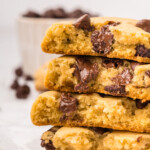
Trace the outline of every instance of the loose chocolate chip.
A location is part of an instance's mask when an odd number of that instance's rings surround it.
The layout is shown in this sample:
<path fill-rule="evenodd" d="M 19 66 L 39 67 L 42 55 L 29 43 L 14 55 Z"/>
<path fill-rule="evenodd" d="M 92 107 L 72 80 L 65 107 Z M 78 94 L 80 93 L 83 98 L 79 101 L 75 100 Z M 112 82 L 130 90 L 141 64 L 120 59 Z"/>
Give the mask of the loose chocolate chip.
<path fill-rule="evenodd" d="M 19 88 L 19 84 L 17 79 L 15 79 L 11 86 L 12 87 L 10 88 L 15 90 Z"/>
<path fill-rule="evenodd" d="M 16 69 L 15 72 L 16 76 L 21 77 L 23 75 L 23 71 L 21 67 L 20 67 Z"/>
<path fill-rule="evenodd" d="M 44 18 L 54 18 L 55 17 L 54 10 L 50 9 L 50 10 L 45 11 L 43 15 L 41 16 Z"/>
<path fill-rule="evenodd" d="M 88 128 L 96 132 L 97 133 L 102 135 L 103 134 L 107 132 L 112 131 L 110 129 L 97 127 L 92 127 Z"/>
<path fill-rule="evenodd" d="M 149 70 L 145 72 L 146 75 L 150 77 L 150 70 Z"/>
<path fill-rule="evenodd" d="M 119 67 L 123 65 L 123 60 L 119 59 L 113 59 L 107 58 L 103 58 L 102 61 L 102 66 L 106 68 L 115 68 Z"/>
<path fill-rule="evenodd" d="M 110 93 L 115 96 L 125 96 L 126 95 L 125 86 L 116 85 L 112 85 L 110 86 L 106 86 L 104 89 L 104 90 L 109 92 Z"/>
<path fill-rule="evenodd" d="M 129 68 L 125 68 L 122 72 L 115 77 L 111 79 L 116 85 L 120 85 L 124 86 L 130 83 L 133 77 L 132 73 L 131 73 Z"/>
<path fill-rule="evenodd" d="M 130 65 L 132 70 L 134 71 L 137 65 L 138 66 L 143 64 L 141 63 L 135 62 L 131 62 Z"/>
<path fill-rule="evenodd" d="M 26 17 L 30 17 L 39 18 L 41 16 L 39 14 L 33 11 L 28 11 L 27 13 L 22 16 Z"/>
<path fill-rule="evenodd" d="M 77 110 L 78 100 L 69 93 L 62 93 L 61 96 L 60 100 L 59 109 L 60 111 L 66 114 L 67 113 L 71 113 L 76 111 Z"/>
<path fill-rule="evenodd" d="M 150 33 L 150 20 L 146 19 L 145 19 L 138 21 L 136 24 L 136 26 L 144 30 L 145 31 Z"/>
<path fill-rule="evenodd" d="M 22 85 L 24 86 L 21 86 L 17 89 L 16 94 L 17 99 L 18 98 L 22 98 L 23 99 L 27 98 L 30 92 L 30 88 L 26 85 Z"/>
<path fill-rule="evenodd" d="M 25 80 L 30 81 L 34 80 L 33 79 L 33 77 L 29 75 L 26 75 L 25 78 Z"/>
<path fill-rule="evenodd" d="M 86 14 L 82 16 L 78 19 L 76 21 L 73 25 L 75 26 L 75 28 L 81 29 L 89 31 L 92 31 L 93 29 L 93 27 L 91 25 L 90 17 Z"/>
<path fill-rule="evenodd" d="M 41 142 L 41 147 L 45 147 L 46 150 L 55 150 L 55 148 L 51 140 L 49 140 L 49 143 L 45 143 L 45 141 L 43 139 Z"/>
<path fill-rule="evenodd" d="M 146 102 L 142 103 L 141 100 L 136 100 L 136 106 L 138 109 L 142 109 L 146 107 L 147 106 L 149 102 Z"/>
<path fill-rule="evenodd" d="M 87 91 L 89 87 L 88 86 L 88 82 L 90 82 L 92 80 L 96 80 L 97 76 L 98 76 L 99 68 L 97 63 L 95 63 L 97 62 L 93 63 L 88 59 L 86 58 L 88 57 L 82 57 L 84 56 L 80 57 L 76 57 L 76 62 L 78 63 L 73 66 L 75 68 L 74 73 L 74 77 L 75 75 L 78 80 L 79 82 L 80 83 L 75 86 L 75 90 L 81 92 Z"/>
<path fill-rule="evenodd" d="M 136 49 L 136 53 L 135 56 L 146 57 L 150 58 L 150 49 L 145 48 L 145 46 L 143 45 L 137 45 L 135 49 Z"/>
<path fill-rule="evenodd" d="M 114 42 L 114 37 L 110 30 L 109 29 L 109 25 L 106 25 L 102 27 L 100 31 L 96 30 L 92 33 L 91 37 L 91 41 L 93 45 L 93 50 L 98 53 L 101 54 L 105 55 L 109 53 L 111 51 L 113 42 Z"/>

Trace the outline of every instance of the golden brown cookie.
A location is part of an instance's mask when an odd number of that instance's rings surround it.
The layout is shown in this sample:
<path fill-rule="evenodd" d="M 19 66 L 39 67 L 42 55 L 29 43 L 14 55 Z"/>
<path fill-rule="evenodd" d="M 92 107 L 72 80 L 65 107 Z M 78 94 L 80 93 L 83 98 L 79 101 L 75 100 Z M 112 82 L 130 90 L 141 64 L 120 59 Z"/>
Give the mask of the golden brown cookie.
<path fill-rule="evenodd" d="M 150 132 L 150 103 L 142 103 L 138 100 L 137 102 L 127 98 L 105 96 L 94 93 L 92 94 L 86 94 L 62 93 L 54 91 L 50 91 L 42 94 L 37 98 L 32 107 L 31 114 L 31 119 L 33 124 L 41 126 L 42 125 L 68 126 L 80 126 L 97 127 L 110 128 L 118 130 L 125 130 L 139 132 Z"/>
<path fill-rule="evenodd" d="M 36 71 L 34 77 L 34 84 L 37 91 L 46 91 L 47 89 L 44 84 L 44 80 L 46 75 L 46 72 L 48 67 L 48 63 L 47 63 L 43 65 L 37 70 Z"/>
<path fill-rule="evenodd" d="M 101 128 L 90 128 L 70 127 L 60 127 L 62 128 L 56 127 L 54 127 L 44 133 L 43 134 L 41 140 L 42 140 L 41 145 L 43 148 L 44 146 L 46 150 L 84 150 L 131 150 L 149 150 L 150 148 L 150 134 L 140 133 L 135 133 L 122 131 L 113 131 Z"/>
<path fill-rule="evenodd" d="M 118 59 L 114 59 L 98 57 L 92 57 L 88 56 L 84 57 L 78 56 L 65 56 L 54 59 L 50 62 L 48 68 L 45 80 L 45 86 L 50 90 L 54 90 L 70 92 L 89 93 L 95 92 L 107 94 L 115 96 L 124 96 L 129 97 L 135 99 L 142 99 L 144 103 L 144 101 L 150 101 L 150 64 L 144 64 Z"/>
<path fill-rule="evenodd" d="M 117 58 L 133 60 L 140 62 L 150 63 L 150 33 L 146 31 L 150 31 L 150 26 L 147 25 L 147 21 L 139 22 L 137 20 L 121 18 L 106 17 L 102 17 L 90 18 L 86 15 L 80 18 L 75 22 L 65 22 L 53 24 L 47 31 L 42 43 L 42 48 L 44 52 L 50 53 L 54 53 L 70 55 L 86 55 L 99 56 L 103 56 L 111 58 Z"/>

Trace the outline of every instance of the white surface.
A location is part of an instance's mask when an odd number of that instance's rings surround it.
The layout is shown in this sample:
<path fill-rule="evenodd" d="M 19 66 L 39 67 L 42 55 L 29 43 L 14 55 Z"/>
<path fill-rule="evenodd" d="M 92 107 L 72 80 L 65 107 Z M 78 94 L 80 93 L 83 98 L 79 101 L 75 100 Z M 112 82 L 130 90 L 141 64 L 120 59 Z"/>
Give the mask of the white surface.
<path fill-rule="evenodd" d="M 33 102 L 39 93 L 37 93 L 34 89 L 33 83 L 31 82 L 30 81 L 31 93 L 29 97 L 30 98 L 23 100 L 19 99 L 21 100 L 15 98 L 15 92 L 11 90 L 10 89 L 10 85 L 14 78 L 14 68 L 20 65 L 20 58 L 18 54 L 17 47 L 16 35 L 15 32 L 7 31 L 2 31 L 0 35 L 0 71 L 0 124 L 0 150 L 41 150 L 40 143 L 40 138 L 42 133 L 47 130 L 51 126 L 39 127 L 33 126 L 30 120 L 30 112 L 31 106 Z"/>

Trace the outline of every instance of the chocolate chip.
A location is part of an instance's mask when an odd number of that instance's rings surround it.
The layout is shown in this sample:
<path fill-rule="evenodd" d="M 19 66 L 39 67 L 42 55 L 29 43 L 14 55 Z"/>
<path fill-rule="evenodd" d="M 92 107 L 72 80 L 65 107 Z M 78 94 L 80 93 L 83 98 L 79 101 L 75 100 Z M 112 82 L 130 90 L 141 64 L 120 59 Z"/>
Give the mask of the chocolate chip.
<path fill-rule="evenodd" d="M 41 142 L 41 147 L 45 147 L 46 150 L 55 150 L 55 148 L 51 140 L 49 140 L 49 143 L 45 143 L 45 141 L 43 139 Z"/>
<path fill-rule="evenodd" d="M 115 77 L 111 79 L 116 85 L 119 85 L 124 86 L 130 83 L 133 77 L 132 73 L 131 73 L 129 68 L 125 68 L 122 72 Z"/>
<path fill-rule="evenodd" d="M 110 93 L 115 96 L 125 96 L 126 95 L 125 86 L 117 85 L 112 85 L 110 86 L 106 86 L 104 89 L 104 90 L 109 92 Z"/>
<path fill-rule="evenodd" d="M 145 46 L 143 45 L 137 45 L 135 49 L 136 49 L 136 53 L 135 56 L 146 57 L 150 58 L 150 49 L 145 48 Z"/>
<path fill-rule="evenodd" d="M 146 107 L 147 106 L 149 102 L 148 101 L 143 103 L 142 104 L 141 100 L 136 100 L 136 106 L 138 109 L 142 109 Z"/>
<path fill-rule="evenodd" d="M 120 22 L 109 21 L 108 24 L 109 25 L 116 26 L 120 24 Z"/>
<path fill-rule="evenodd" d="M 136 26 L 144 30 L 145 31 L 150 33 L 150 20 L 146 19 L 145 19 L 138 21 L 136 24 Z"/>
<path fill-rule="evenodd" d="M 87 92 L 89 89 L 89 87 L 87 83 L 80 82 L 80 83 L 75 86 L 74 89 L 75 91 L 82 92 Z"/>
<path fill-rule="evenodd" d="M 130 65 L 132 70 L 134 71 L 137 65 L 138 66 L 143 64 L 141 63 L 135 62 L 131 62 Z"/>
<path fill-rule="evenodd" d="M 62 93 L 61 96 L 60 100 L 59 109 L 60 111 L 66 114 L 67 113 L 71 113 L 76 111 L 77 110 L 78 100 L 69 93 Z"/>
<path fill-rule="evenodd" d="M 104 54 L 105 55 L 109 53 L 111 51 L 113 42 L 114 42 L 114 37 L 110 30 L 109 29 L 109 25 L 106 25 L 102 27 L 100 31 L 96 30 L 92 33 L 91 37 L 91 41 L 93 45 L 93 50 L 98 53 L 100 54 Z"/>
<path fill-rule="evenodd" d="M 146 75 L 150 77 L 150 70 L 149 70 L 145 72 Z"/>
<path fill-rule="evenodd" d="M 96 80 L 97 76 L 98 76 L 99 68 L 97 63 L 95 63 L 97 62 L 93 63 L 86 57 L 80 56 L 82 57 L 76 57 L 76 62 L 78 63 L 74 65 L 75 70 L 74 71 L 74 77 L 75 75 L 78 80 L 79 82 L 80 83 L 75 86 L 75 90 L 80 92 L 87 91 L 89 87 L 88 86 L 88 82 L 90 82 L 92 80 Z"/>
<path fill-rule="evenodd" d="M 111 130 L 107 128 L 95 127 L 89 127 L 89 129 L 90 129 L 97 133 L 102 135 L 107 132 L 111 131 Z"/>
<path fill-rule="evenodd" d="M 25 80 L 30 81 L 34 80 L 33 79 L 33 77 L 29 75 L 26 75 L 25 78 Z"/>
<path fill-rule="evenodd" d="M 11 86 L 12 87 L 10 88 L 15 90 L 19 88 L 19 84 L 17 79 L 15 79 L 12 84 Z"/>
<path fill-rule="evenodd" d="M 16 95 L 17 98 L 22 98 L 23 99 L 27 98 L 30 92 L 30 88 L 26 85 L 22 85 L 24 86 L 19 86 L 21 87 L 17 88 Z"/>
<path fill-rule="evenodd" d="M 137 142 L 140 142 L 142 138 L 142 136 L 140 136 L 137 138 Z"/>
<path fill-rule="evenodd" d="M 86 14 L 82 16 L 78 19 L 76 21 L 73 25 L 75 26 L 75 28 L 81 29 L 89 31 L 92 31 L 93 29 L 93 27 L 91 25 L 90 17 Z"/>
<path fill-rule="evenodd" d="M 22 15 L 25 17 L 30 17 L 39 18 L 40 16 L 37 12 L 33 11 L 29 11 L 26 13 Z"/>
<path fill-rule="evenodd" d="M 52 132 L 54 135 L 58 130 L 59 129 L 61 128 L 57 126 L 56 126 L 53 127 L 48 130 L 48 131 Z"/>
<path fill-rule="evenodd" d="M 15 73 L 17 77 L 21 77 L 23 75 L 23 71 L 21 67 L 20 67 L 16 69 L 15 72 Z"/>
<path fill-rule="evenodd" d="M 123 65 L 123 60 L 119 59 L 114 59 L 106 58 L 102 58 L 102 66 L 106 68 L 115 68 L 119 67 Z"/>
<path fill-rule="evenodd" d="M 101 54 L 105 55 L 109 53 L 112 49 L 112 45 L 114 42 L 114 37 L 110 30 L 109 31 L 109 26 L 112 25 L 112 26 L 116 26 L 120 24 L 120 22 L 116 22 L 110 21 L 109 20 L 108 25 L 103 26 L 99 32 L 99 30 L 95 30 L 92 34 L 91 37 L 91 41 L 93 45 L 93 50 L 98 53 Z"/>

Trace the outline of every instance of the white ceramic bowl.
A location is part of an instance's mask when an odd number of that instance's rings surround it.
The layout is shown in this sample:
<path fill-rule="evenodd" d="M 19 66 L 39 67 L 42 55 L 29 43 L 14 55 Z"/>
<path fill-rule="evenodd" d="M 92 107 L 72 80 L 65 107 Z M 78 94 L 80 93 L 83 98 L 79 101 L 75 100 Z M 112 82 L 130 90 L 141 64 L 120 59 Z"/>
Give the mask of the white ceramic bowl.
<path fill-rule="evenodd" d="M 53 58 L 57 57 L 59 55 L 53 54 L 49 54 L 42 52 L 41 47 L 41 43 L 46 31 L 50 25 L 57 22 L 64 21 L 68 20 L 69 21 L 73 19 L 60 19 L 42 18 L 33 18 L 25 17 L 21 17 L 17 19 L 18 30 L 18 34 L 19 48 L 22 59 L 22 63 L 23 69 L 26 74 L 33 75 L 36 69 L 40 67 L 41 65 L 50 60 Z"/>

